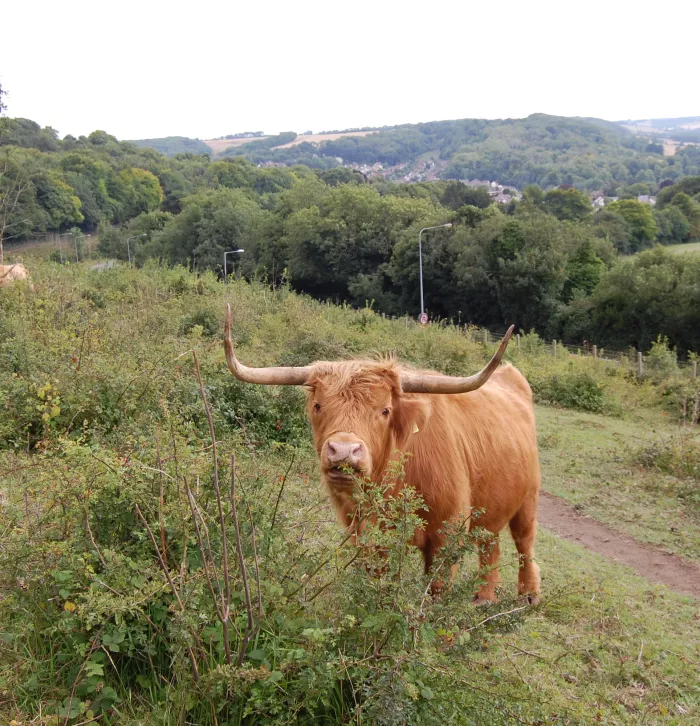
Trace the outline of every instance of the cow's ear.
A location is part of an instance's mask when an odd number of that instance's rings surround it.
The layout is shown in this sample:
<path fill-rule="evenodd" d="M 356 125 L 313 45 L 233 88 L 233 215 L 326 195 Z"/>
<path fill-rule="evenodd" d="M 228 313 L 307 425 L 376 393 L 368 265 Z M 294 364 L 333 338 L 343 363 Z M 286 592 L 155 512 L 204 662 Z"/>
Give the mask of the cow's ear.
<path fill-rule="evenodd" d="M 393 422 L 396 438 L 396 444 L 398 448 L 403 448 L 409 441 L 411 436 L 419 435 L 426 428 L 432 412 L 431 402 L 426 398 L 408 398 L 401 395 L 396 401 L 394 411 Z"/>

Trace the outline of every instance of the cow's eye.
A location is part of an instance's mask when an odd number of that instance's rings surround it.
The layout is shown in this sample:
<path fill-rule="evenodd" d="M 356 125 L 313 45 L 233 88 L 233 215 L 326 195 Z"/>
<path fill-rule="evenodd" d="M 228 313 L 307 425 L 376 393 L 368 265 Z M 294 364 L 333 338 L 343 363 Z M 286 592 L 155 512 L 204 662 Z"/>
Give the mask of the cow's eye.
<path fill-rule="evenodd" d="M 316 412 L 320 412 L 321 408 L 321 404 L 317 402 L 315 403 L 314 404 L 314 411 Z"/>
<path fill-rule="evenodd" d="M 382 416 L 387 417 L 390 415 L 390 409 L 388 408 L 384 408 L 382 411 Z"/>

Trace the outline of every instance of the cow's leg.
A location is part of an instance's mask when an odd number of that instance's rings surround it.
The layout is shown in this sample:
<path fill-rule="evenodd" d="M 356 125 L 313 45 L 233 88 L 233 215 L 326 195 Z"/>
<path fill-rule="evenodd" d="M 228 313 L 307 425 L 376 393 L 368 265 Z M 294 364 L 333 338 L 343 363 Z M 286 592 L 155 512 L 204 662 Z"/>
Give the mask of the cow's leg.
<path fill-rule="evenodd" d="M 536 536 L 537 524 L 538 493 L 536 490 L 533 495 L 529 495 L 518 511 L 509 523 L 510 529 L 519 557 L 518 594 L 532 604 L 539 604 L 540 584 L 540 570 L 534 559 L 534 545 Z"/>
<path fill-rule="evenodd" d="M 475 595 L 473 601 L 475 605 L 486 605 L 497 601 L 496 588 L 501 581 L 498 566 L 500 555 L 500 547 L 498 535 L 494 535 L 493 539 L 481 540 L 478 542 L 479 550 L 479 564 L 481 572 L 481 576 L 484 581 Z"/>
<path fill-rule="evenodd" d="M 440 538 L 433 537 L 426 539 L 422 547 L 422 551 L 424 560 L 425 574 L 429 575 L 432 568 L 435 552 L 443 543 Z M 443 579 L 439 578 L 434 578 L 430 584 L 430 588 L 431 594 L 436 595 L 445 588 L 445 583 Z M 450 582 L 454 581 L 457 573 L 459 564 L 455 563 L 450 566 L 450 574 L 449 578 Z"/>

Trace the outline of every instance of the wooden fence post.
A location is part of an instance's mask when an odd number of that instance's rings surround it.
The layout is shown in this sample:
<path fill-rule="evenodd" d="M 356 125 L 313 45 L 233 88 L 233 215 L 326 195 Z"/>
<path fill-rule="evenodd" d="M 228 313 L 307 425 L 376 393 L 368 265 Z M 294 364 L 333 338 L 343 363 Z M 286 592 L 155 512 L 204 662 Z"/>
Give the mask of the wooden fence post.
<path fill-rule="evenodd" d="M 553 356 L 556 360 L 557 356 L 557 341 L 555 340 L 553 340 L 552 347 L 553 352 Z"/>
<path fill-rule="evenodd" d="M 516 334 L 516 345 L 517 351 L 520 351 L 520 334 Z"/>
<path fill-rule="evenodd" d="M 593 345 L 592 347 L 593 353 L 593 358 L 596 359 L 597 359 L 597 345 Z"/>
<path fill-rule="evenodd" d="M 694 379 L 697 378 L 697 361 L 693 361 L 692 368 L 692 376 Z"/>
<path fill-rule="evenodd" d="M 489 343 L 489 331 L 486 329 L 485 328 L 483 332 L 484 336 L 484 343 L 487 344 Z"/>
<path fill-rule="evenodd" d="M 638 376 L 641 378 L 643 375 L 643 356 L 642 352 L 638 352 Z"/>

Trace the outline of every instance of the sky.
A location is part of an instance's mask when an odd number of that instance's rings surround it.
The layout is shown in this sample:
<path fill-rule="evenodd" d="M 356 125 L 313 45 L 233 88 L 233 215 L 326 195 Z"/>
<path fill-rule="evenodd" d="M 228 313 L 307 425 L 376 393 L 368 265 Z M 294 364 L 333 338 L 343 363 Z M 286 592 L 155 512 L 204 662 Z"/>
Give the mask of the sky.
<path fill-rule="evenodd" d="M 519 118 L 538 112 L 567 116 L 591 116 L 612 120 L 699 115 L 697 39 L 700 1 L 678 0 L 668 6 L 643 0 L 608 0 L 604 3 L 539 0 L 468 0 L 417 2 L 411 0 L 259 2 L 217 1 L 106 0 L 3 2 L 0 44 L 0 83 L 7 92 L 7 115 L 26 118 L 76 136 L 100 129 L 125 140 L 176 135 L 205 139 L 243 131 L 318 131 L 461 118 Z"/>

